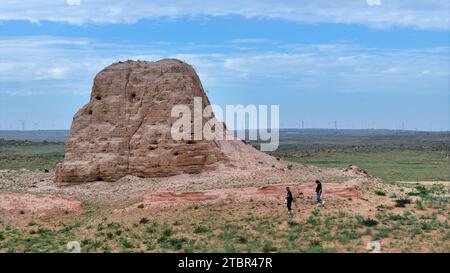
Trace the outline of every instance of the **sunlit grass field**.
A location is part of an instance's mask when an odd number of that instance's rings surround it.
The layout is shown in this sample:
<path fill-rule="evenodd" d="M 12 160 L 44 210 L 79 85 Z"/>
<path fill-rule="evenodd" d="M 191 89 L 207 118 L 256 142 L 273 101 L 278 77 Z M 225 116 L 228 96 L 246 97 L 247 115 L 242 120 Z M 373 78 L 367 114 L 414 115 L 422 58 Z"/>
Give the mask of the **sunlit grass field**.
<path fill-rule="evenodd" d="M 350 165 L 357 165 L 367 171 L 370 175 L 379 177 L 388 183 L 399 181 L 450 181 L 450 132 L 431 133 L 427 132 L 364 130 L 349 131 L 317 130 L 294 130 L 281 133 L 279 149 L 271 154 L 285 160 L 324 167 L 346 167 Z"/>
<path fill-rule="evenodd" d="M 24 141 L 4 140 L 0 139 L 0 169 L 10 169 L 14 170 L 23 168 L 31 170 L 42 170 L 46 169 L 50 170 L 54 168 L 58 162 L 62 161 L 64 157 L 64 144 L 59 142 L 38 142 Z"/>
<path fill-rule="evenodd" d="M 377 149 L 360 151 L 356 151 L 352 149 L 342 149 L 338 150 L 332 149 L 323 149 L 310 151 L 306 150 L 306 154 L 299 152 L 294 148 L 289 148 L 275 154 L 286 160 L 323 167 L 346 167 L 351 164 L 356 165 L 367 171 L 370 175 L 382 178 L 384 182 L 389 183 L 399 181 L 450 181 L 450 161 L 446 150 L 438 150 L 434 151 L 411 149 Z"/>

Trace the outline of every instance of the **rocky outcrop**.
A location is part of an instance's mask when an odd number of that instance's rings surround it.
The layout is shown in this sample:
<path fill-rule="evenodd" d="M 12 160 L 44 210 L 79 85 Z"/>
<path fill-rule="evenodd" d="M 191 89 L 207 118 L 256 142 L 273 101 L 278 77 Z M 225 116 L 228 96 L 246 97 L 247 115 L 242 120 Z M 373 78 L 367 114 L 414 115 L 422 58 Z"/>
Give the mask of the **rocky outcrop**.
<path fill-rule="evenodd" d="M 188 105 L 192 110 L 194 97 L 202 97 L 203 108 L 210 104 L 199 78 L 191 66 L 181 61 L 173 59 L 166 59 L 156 62 L 132 61 L 115 63 L 102 70 L 95 78 L 90 101 L 75 115 L 66 145 L 66 153 L 64 161 L 56 167 L 56 182 L 115 181 L 126 175 L 133 175 L 141 177 L 167 176 L 185 173 L 197 173 L 207 170 L 212 170 L 220 166 L 232 166 L 246 168 L 248 164 L 257 162 L 271 164 L 272 158 L 258 151 L 251 146 L 240 141 L 196 140 L 174 140 L 171 136 L 171 128 L 176 119 L 171 116 L 172 106 L 181 104 Z"/>

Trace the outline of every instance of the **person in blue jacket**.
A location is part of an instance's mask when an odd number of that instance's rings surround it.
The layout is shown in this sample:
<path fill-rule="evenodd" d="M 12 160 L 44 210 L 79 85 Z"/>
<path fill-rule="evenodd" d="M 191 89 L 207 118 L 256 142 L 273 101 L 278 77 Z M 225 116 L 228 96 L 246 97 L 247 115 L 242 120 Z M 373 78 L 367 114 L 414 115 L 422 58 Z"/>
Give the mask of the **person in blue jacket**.
<path fill-rule="evenodd" d="M 314 181 L 316 182 L 316 194 L 317 204 L 319 205 L 323 205 L 323 201 L 321 195 L 322 197 L 322 185 L 320 181 L 318 180 Z"/>

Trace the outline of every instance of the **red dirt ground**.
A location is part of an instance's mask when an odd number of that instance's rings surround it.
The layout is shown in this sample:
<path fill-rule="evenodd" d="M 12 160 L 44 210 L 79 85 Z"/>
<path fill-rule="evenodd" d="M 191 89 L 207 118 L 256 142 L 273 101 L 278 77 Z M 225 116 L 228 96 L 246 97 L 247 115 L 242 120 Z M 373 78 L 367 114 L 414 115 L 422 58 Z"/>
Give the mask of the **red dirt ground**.
<path fill-rule="evenodd" d="M 6 192 L 0 192 L 0 214 L 1 218 L 18 217 L 22 215 L 26 218 L 32 217 L 32 218 L 36 217 L 51 216 L 62 213 L 66 214 L 72 212 L 81 212 L 83 209 L 80 201 L 76 200 L 74 196 L 60 195 L 35 194 Z"/>
<path fill-rule="evenodd" d="M 246 201 L 251 199 L 256 200 L 273 200 L 284 196 L 286 187 L 289 186 L 295 196 L 314 196 L 315 192 L 315 183 L 309 184 L 283 184 L 271 185 L 260 187 L 233 188 L 229 189 L 220 189 L 191 192 L 162 192 L 152 193 L 144 196 L 139 204 L 152 206 L 157 205 L 180 205 L 207 202 L 217 202 L 225 200 Z M 357 179 L 353 179 L 344 183 L 329 183 L 323 184 L 323 195 L 328 200 L 347 198 L 358 198 L 361 196 L 357 189 L 362 185 L 363 180 Z M 136 204 L 131 207 L 135 208 Z"/>

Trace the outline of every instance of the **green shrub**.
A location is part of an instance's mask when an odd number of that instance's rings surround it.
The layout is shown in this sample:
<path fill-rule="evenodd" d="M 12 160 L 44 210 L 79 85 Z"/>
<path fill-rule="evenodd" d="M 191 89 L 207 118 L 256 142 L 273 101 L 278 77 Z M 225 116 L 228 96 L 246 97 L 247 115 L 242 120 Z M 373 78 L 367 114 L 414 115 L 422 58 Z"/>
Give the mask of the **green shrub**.
<path fill-rule="evenodd" d="M 200 226 L 195 226 L 194 230 L 193 232 L 197 234 L 204 233 L 206 233 L 210 231 L 210 229 L 208 227 L 199 225 Z"/>
<path fill-rule="evenodd" d="M 411 202 L 411 200 L 407 198 L 399 198 L 401 199 L 396 199 L 395 202 L 395 204 L 396 202 L 395 207 L 404 207 L 407 205 L 405 204 L 410 204 Z"/>
<path fill-rule="evenodd" d="M 389 231 L 389 230 L 385 228 L 381 228 L 378 232 L 378 234 L 377 234 L 379 238 L 384 238 L 388 237 Z"/>
<path fill-rule="evenodd" d="M 289 233 L 288 238 L 289 241 L 293 241 L 297 239 L 298 239 L 298 235 L 296 234 L 290 234 Z"/>
<path fill-rule="evenodd" d="M 146 228 L 146 232 L 152 234 L 156 233 L 157 231 L 158 230 L 156 225 L 152 225 L 152 226 Z"/>
<path fill-rule="evenodd" d="M 277 249 L 273 244 L 272 242 L 268 241 L 269 242 L 265 242 L 263 246 L 263 252 L 267 253 L 276 251 Z"/>
<path fill-rule="evenodd" d="M 132 243 L 129 241 L 125 239 L 123 240 L 122 241 L 122 246 L 125 248 L 130 249 L 128 248 L 132 248 L 134 247 Z"/>
<path fill-rule="evenodd" d="M 316 247 L 312 247 L 306 250 L 307 253 L 330 253 L 337 252 L 335 251 L 337 250 L 333 249 L 324 248 L 320 246 L 314 246 Z"/>
<path fill-rule="evenodd" d="M 311 239 L 309 243 L 310 247 L 314 248 L 315 247 L 321 247 L 321 241 L 314 239 L 312 241 Z"/>
<path fill-rule="evenodd" d="M 218 238 L 222 240 L 232 240 L 239 232 L 241 230 L 240 226 L 233 224 L 226 223 L 223 227 L 221 232 L 219 233 Z M 263 229 L 266 227 L 264 225 L 260 223 L 261 224 L 257 227 Z"/>
<path fill-rule="evenodd" d="M 397 221 L 405 219 L 405 217 L 399 214 L 391 213 L 388 214 L 388 219 L 393 221 Z"/>
<path fill-rule="evenodd" d="M 362 222 L 365 226 L 370 227 L 372 227 L 378 225 L 378 221 L 374 220 L 376 219 L 366 218 L 368 219 L 364 219 Z"/>
<path fill-rule="evenodd" d="M 417 199 L 416 204 L 417 208 L 420 210 L 425 210 L 425 207 L 423 202 L 418 200 Z"/>
<path fill-rule="evenodd" d="M 312 225 L 315 226 L 320 224 L 320 220 L 319 219 L 312 216 L 309 216 L 307 219 L 307 223 Z"/>
<path fill-rule="evenodd" d="M 167 227 L 163 229 L 163 235 L 167 237 L 171 236 L 173 232 L 172 228 L 168 227 Z"/>
<path fill-rule="evenodd" d="M 238 236 L 238 240 L 237 238 L 238 243 L 243 244 L 247 244 L 248 241 L 246 237 L 242 236 Z"/>
<path fill-rule="evenodd" d="M 169 239 L 169 243 L 174 249 L 178 250 L 182 249 L 184 243 L 188 241 L 187 240 L 186 238 L 171 238 Z"/>
<path fill-rule="evenodd" d="M 419 195 L 423 197 L 428 195 L 431 191 L 426 188 L 425 186 L 421 185 L 417 186 L 414 188 L 417 190 L 418 194 Z"/>
<path fill-rule="evenodd" d="M 375 194 L 381 196 L 386 196 L 386 193 L 382 191 L 377 191 L 379 190 L 375 191 Z"/>

